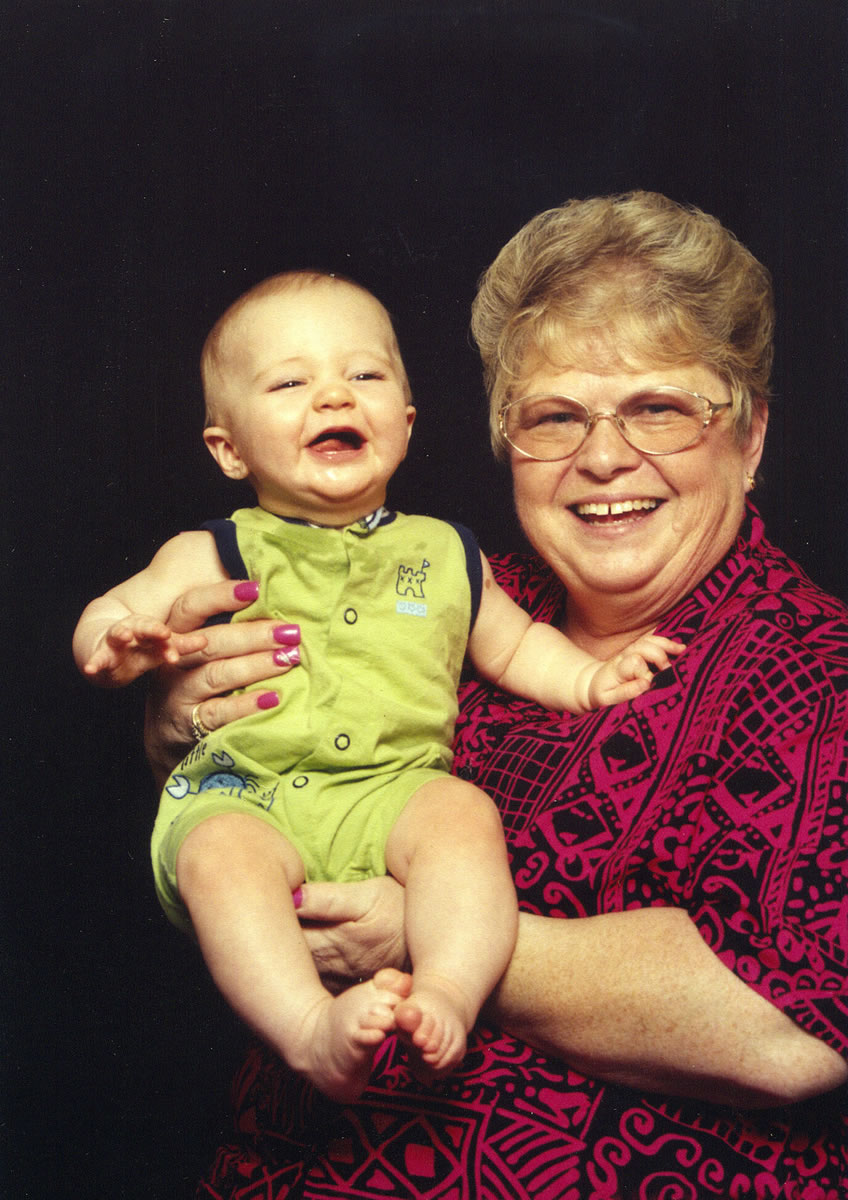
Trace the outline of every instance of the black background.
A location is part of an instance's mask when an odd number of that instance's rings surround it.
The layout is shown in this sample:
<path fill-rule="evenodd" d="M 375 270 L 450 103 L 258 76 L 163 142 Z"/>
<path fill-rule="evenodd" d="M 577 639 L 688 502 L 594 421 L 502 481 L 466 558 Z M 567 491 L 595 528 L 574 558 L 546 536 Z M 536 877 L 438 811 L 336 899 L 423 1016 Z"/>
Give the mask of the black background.
<path fill-rule="evenodd" d="M 479 369 L 466 327 L 476 279 L 509 235 L 534 213 L 570 197 L 645 186 L 714 212 L 773 270 L 779 313 L 774 408 L 759 500 L 771 534 L 824 586 L 848 599 L 846 488 L 846 34 L 843 4 L 805 0 L 487 0 L 453 3 L 418 0 L 144 0 L 138 3 L 4 0 L 2 15 L 3 459 L 7 735 L 3 752 L 3 1131 L 2 1196 L 172 1200 L 189 1195 L 226 1119 L 227 1089 L 245 1037 L 215 994 L 189 944 L 166 925 L 153 896 L 146 854 L 156 799 L 138 747 L 142 689 L 100 693 L 77 679 L 69 654 L 70 633 L 86 600 L 144 564 L 164 538 L 240 502 L 201 446 L 196 356 L 210 322 L 245 287 L 276 270 L 305 265 L 346 272 L 375 290 L 394 313 L 419 410 L 411 454 L 390 494 L 396 507 L 459 519 L 474 527 L 487 551 L 519 546 L 505 474 L 491 463 Z"/>

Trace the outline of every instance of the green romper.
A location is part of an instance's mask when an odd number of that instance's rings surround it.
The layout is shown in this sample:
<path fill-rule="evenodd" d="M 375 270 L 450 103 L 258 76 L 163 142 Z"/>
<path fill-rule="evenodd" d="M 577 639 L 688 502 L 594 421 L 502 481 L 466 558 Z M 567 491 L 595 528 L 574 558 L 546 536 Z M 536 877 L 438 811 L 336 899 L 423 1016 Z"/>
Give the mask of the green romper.
<path fill-rule="evenodd" d="M 343 529 L 315 527 L 255 508 L 238 510 L 229 521 L 212 523 L 222 561 L 231 577 L 260 580 L 260 598 L 233 620 L 267 617 L 301 626 L 301 666 L 284 677 L 258 683 L 248 690 L 278 689 L 282 703 L 215 731 L 199 742 L 173 772 L 163 791 L 151 844 L 157 894 L 170 920 L 186 930 L 191 925 L 176 888 L 175 865 L 180 843 L 197 824 L 218 813 L 248 812 L 279 830 L 299 851 L 309 880 L 356 880 L 386 873 L 385 840 L 406 802 L 422 784 L 451 770 L 457 684 L 483 581 L 478 547 L 467 529 L 430 518 L 383 511 Z"/>

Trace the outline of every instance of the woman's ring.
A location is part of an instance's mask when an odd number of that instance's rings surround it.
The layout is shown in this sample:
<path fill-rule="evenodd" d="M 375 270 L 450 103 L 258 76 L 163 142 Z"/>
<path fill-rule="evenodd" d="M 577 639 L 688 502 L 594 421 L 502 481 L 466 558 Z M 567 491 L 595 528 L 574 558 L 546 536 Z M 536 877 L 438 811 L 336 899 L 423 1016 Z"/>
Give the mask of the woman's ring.
<path fill-rule="evenodd" d="M 196 704 L 192 710 L 190 719 L 193 734 L 196 741 L 199 742 L 213 731 L 207 728 L 201 719 L 198 711 L 201 704 Z"/>

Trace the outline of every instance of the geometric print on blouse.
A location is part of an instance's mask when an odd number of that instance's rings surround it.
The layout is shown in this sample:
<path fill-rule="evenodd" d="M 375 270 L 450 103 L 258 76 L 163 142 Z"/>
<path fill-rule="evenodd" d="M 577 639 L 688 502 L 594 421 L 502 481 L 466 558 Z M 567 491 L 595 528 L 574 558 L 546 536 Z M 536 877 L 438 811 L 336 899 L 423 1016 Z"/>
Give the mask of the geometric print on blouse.
<path fill-rule="evenodd" d="M 683 906 L 723 963 L 813 1034 L 846 1054 L 848 1038 L 848 612 L 765 540 L 760 518 L 751 509 L 732 553 L 661 623 L 657 632 L 685 641 L 687 650 L 634 702 L 576 717 L 555 715 L 476 680 L 464 686 L 457 729 L 455 770 L 489 791 L 501 809 L 521 910 L 566 918 L 654 904 Z M 663 1200 L 839 1200 L 848 1195 L 846 1089 L 785 1108 L 743 1111 L 696 1100 L 665 1098 L 593 1080 L 511 1037 L 478 1025 L 459 1070 L 432 1088 L 422 1088 L 409 1073 L 402 1046 L 392 1037 L 381 1047 L 369 1087 L 357 1105 L 339 1109 L 290 1076 L 262 1046 L 252 1051 L 236 1084 L 238 1141 L 223 1148 L 199 1195 L 211 1197 L 395 1200 Z M 514 555 L 492 562 L 499 581 L 536 619 L 559 624 L 563 603 L 561 585 L 539 559 Z"/>

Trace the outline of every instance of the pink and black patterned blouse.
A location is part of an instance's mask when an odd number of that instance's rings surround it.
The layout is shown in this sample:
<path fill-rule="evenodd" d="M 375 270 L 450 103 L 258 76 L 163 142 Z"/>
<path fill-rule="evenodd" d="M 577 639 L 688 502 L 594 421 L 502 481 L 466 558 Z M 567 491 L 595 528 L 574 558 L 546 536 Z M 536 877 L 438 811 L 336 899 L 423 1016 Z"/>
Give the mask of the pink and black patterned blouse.
<path fill-rule="evenodd" d="M 848 1055 L 848 612 L 765 539 L 760 518 L 751 510 L 732 553 L 663 622 L 657 632 L 685 641 L 687 650 L 637 701 L 577 717 L 563 717 L 474 681 L 463 690 L 455 769 L 487 790 L 500 806 L 521 908 L 528 912 L 571 918 L 652 905 L 684 907 L 722 963 L 815 1036 Z M 338 1108 L 293 1077 L 263 1048 L 251 1052 L 236 1082 L 236 1138 L 219 1155 L 197 1195 L 225 1200 L 339 1199 L 450 1200 L 841 1200 L 848 1195 L 848 1102 L 844 1089 L 784 1109 L 748 1111 L 632 1090 L 593 1080 L 507 1036 L 479 1027 L 460 1071 L 428 1090 L 415 1083 L 406 1070 L 402 1048 L 391 1038 L 379 1054 L 371 1084 L 356 1106 Z M 492 563 L 502 585 L 537 619 L 557 623 L 562 619 L 563 589 L 548 567 L 534 557 L 510 556 Z"/>

